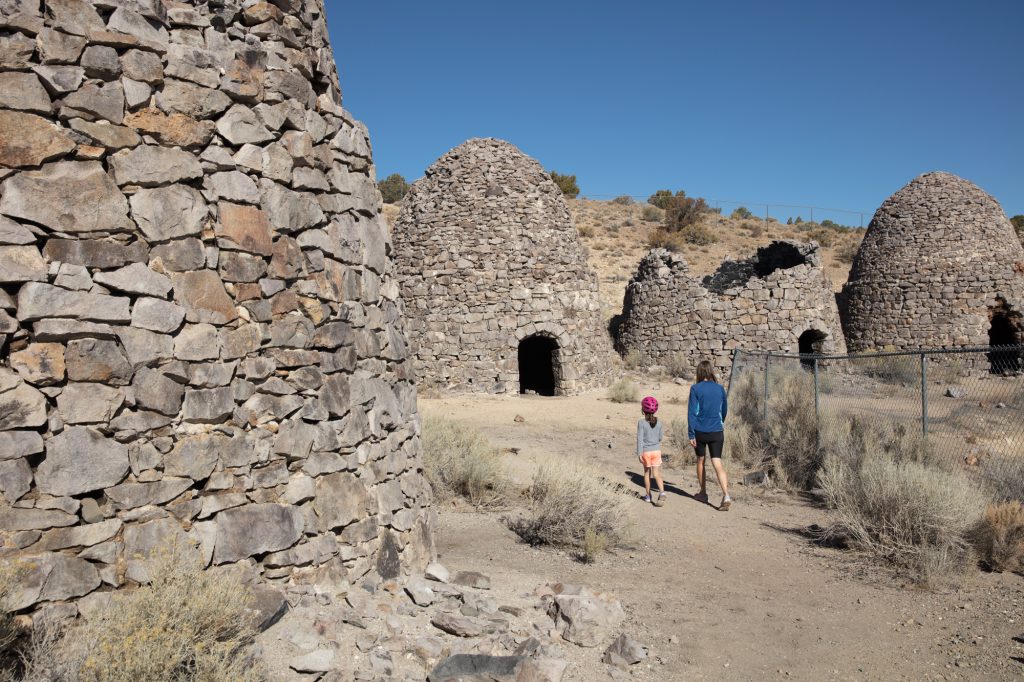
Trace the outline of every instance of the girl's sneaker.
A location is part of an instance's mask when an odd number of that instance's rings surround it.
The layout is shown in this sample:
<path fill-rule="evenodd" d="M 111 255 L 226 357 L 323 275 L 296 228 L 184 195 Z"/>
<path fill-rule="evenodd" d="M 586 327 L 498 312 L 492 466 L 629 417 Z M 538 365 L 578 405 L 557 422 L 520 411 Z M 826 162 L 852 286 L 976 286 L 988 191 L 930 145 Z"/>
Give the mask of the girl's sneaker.
<path fill-rule="evenodd" d="M 660 507 L 664 505 L 665 501 L 665 497 L 666 497 L 664 493 L 660 493 L 654 503 L 655 506 Z"/>
<path fill-rule="evenodd" d="M 732 501 L 729 496 L 725 496 L 722 501 L 720 505 L 720 511 L 728 511 L 731 505 Z"/>
<path fill-rule="evenodd" d="M 652 500 L 650 495 L 646 495 L 641 499 L 645 502 L 650 503 Z"/>

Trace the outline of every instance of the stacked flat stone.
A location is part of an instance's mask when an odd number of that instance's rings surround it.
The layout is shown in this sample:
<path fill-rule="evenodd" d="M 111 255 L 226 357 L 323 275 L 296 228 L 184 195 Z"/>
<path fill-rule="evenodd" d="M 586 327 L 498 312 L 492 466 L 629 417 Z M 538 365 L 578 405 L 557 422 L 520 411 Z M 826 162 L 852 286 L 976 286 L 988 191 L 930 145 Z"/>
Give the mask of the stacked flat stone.
<path fill-rule="evenodd" d="M 799 353 L 799 337 L 807 331 L 822 333 L 817 350 L 826 353 L 846 353 L 832 284 L 822 266 L 818 243 L 781 240 L 760 248 L 751 259 L 724 262 L 716 272 L 700 280 L 691 276 L 685 258 L 662 249 L 653 249 L 641 260 L 636 275 L 628 282 L 616 345 L 622 355 L 636 351 L 644 365 L 678 363 L 681 358 L 693 371 L 702 359 L 712 360 L 721 372 L 729 369 L 733 348 Z"/>
<path fill-rule="evenodd" d="M 0 435 L 0 532 L 4 555 L 28 557 L 32 571 L 13 608 L 66 602 L 99 590 L 145 581 L 147 553 L 176 537 L 213 565 L 245 563 L 267 580 L 301 584 L 353 580 L 373 570 L 394 575 L 402 565 L 422 569 L 432 552 L 428 485 L 420 470 L 415 388 L 366 129 L 343 109 L 321 0 L 182 2 L 146 0 L 0 0 Z"/>
<path fill-rule="evenodd" d="M 991 314 L 996 309 L 1019 317 L 1024 298 L 1024 251 L 1009 220 L 996 200 L 971 182 L 942 171 L 922 174 L 886 200 L 875 213 L 857 255 L 841 297 L 843 320 L 848 345 L 852 351 L 886 348 L 949 348 L 988 345 Z"/>
<path fill-rule="evenodd" d="M 586 256 L 563 196 L 541 165 L 507 142 L 490 138 L 470 140 L 440 157 L 410 189 L 394 228 L 395 258 L 419 380 L 426 385 L 456 391 L 499 393 L 519 392 L 518 347 L 520 340 L 535 335 L 552 337 L 558 345 L 556 392 L 565 395 L 604 382 L 610 370 L 611 344 L 601 322 L 597 277 L 586 265 Z"/>

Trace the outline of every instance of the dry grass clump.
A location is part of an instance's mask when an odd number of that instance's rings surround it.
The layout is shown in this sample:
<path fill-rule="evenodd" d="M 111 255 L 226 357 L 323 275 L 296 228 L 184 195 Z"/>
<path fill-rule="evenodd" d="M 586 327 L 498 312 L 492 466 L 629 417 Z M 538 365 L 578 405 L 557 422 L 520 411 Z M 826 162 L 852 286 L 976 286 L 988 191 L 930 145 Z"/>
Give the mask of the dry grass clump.
<path fill-rule="evenodd" d="M 984 497 L 971 481 L 959 472 L 945 471 L 914 461 L 897 462 L 877 453 L 864 453 L 852 461 L 836 454 L 826 456 L 819 478 L 828 504 L 834 511 L 835 520 L 830 532 L 910 573 L 916 581 L 926 584 L 967 572 L 974 560 L 970 536 L 985 506 Z"/>
<path fill-rule="evenodd" d="M 1024 571 L 1024 505 L 1017 500 L 988 506 L 983 516 L 972 531 L 971 538 L 983 564 L 989 569 L 998 572 L 1008 571 L 1015 572 Z"/>
<path fill-rule="evenodd" d="M 667 359 L 665 363 L 665 369 L 669 376 L 678 378 L 691 379 L 694 377 L 694 372 L 691 364 L 686 354 L 680 352 L 674 354 Z"/>
<path fill-rule="evenodd" d="M 477 506 L 499 505 L 505 499 L 508 483 L 498 450 L 474 429 L 445 418 L 425 417 L 423 421 L 422 436 L 424 471 L 436 499 L 443 500 L 462 498 Z"/>
<path fill-rule="evenodd" d="M 608 396 L 611 401 L 615 403 L 628 403 L 638 400 L 638 392 L 636 386 L 626 379 L 620 379 L 611 386 L 608 391 Z"/>
<path fill-rule="evenodd" d="M 623 543 L 627 536 L 625 506 L 627 498 L 616 486 L 585 465 L 578 462 L 544 463 L 535 474 L 528 492 L 532 508 L 527 516 L 509 521 L 509 527 L 529 544 L 576 548 L 584 561 L 590 561 L 600 552 Z"/>
<path fill-rule="evenodd" d="M 12 595 L 17 587 L 22 571 L 17 564 L 7 561 L 0 563 L 0 682 L 5 682 L 15 679 L 15 671 L 18 667 L 20 662 L 20 654 L 19 647 L 21 643 L 22 633 L 9 609 Z"/>
<path fill-rule="evenodd" d="M 88 621 L 61 631 L 44 628 L 34 634 L 33 644 L 27 653 L 23 680 L 37 682 L 213 682 L 228 680 L 254 682 L 266 679 L 263 665 L 252 655 L 250 645 L 256 633 L 247 606 L 249 594 L 237 572 L 226 570 L 204 570 L 198 553 L 173 545 L 153 554 L 148 566 L 151 583 L 128 593 L 116 595 Z"/>

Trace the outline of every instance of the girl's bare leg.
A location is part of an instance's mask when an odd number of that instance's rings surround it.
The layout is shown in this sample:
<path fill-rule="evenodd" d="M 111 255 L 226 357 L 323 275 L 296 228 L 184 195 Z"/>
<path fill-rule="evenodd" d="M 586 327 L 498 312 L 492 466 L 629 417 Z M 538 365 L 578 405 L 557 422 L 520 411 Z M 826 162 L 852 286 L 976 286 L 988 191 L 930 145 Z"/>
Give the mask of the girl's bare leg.
<path fill-rule="evenodd" d="M 651 467 L 644 467 L 644 483 L 646 496 L 650 498 L 651 490 L 650 480 L 651 476 Z"/>
<path fill-rule="evenodd" d="M 653 475 L 658 487 L 660 495 L 664 495 L 664 485 L 663 480 L 661 474 L 661 466 L 656 466 L 652 467 Z"/>
<path fill-rule="evenodd" d="M 719 458 L 712 458 L 712 463 L 724 496 L 729 498 L 728 487 L 728 482 L 726 473 Z"/>

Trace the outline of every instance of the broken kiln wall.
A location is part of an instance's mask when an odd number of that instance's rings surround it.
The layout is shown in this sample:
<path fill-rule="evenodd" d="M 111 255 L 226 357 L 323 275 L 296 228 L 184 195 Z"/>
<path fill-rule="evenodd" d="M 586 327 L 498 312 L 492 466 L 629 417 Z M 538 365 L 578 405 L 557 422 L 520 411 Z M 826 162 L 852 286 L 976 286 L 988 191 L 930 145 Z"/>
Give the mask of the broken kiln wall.
<path fill-rule="evenodd" d="M 401 565 L 421 567 L 431 553 L 428 486 L 420 471 L 416 397 L 366 130 L 344 110 L 320 0 L 186 4 L 153 0 L 0 0 L 0 536 L 6 558 L 29 557 L 32 571 L 14 607 L 59 603 L 146 579 L 144 556 L 171 538 L 186 541 L 211 565 L 245 563 L 267 580 L 298 583 L 353 579 L 373 569 L 393 575 Z"/>

